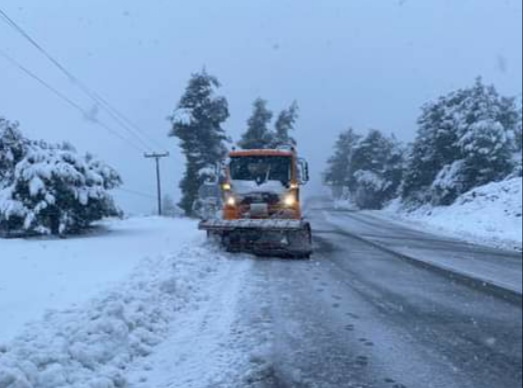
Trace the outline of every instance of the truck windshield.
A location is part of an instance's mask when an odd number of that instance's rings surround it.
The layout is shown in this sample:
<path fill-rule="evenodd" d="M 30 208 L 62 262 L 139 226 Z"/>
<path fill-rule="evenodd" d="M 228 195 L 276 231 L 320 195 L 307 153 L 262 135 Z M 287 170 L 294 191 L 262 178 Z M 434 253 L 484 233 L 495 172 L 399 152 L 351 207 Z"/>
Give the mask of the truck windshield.
<path fill-rule="evenodd" d="M 232 180 L 253 181 L 260 185 L 261 185 L 269 181 L 279 181 L 285 186 L 289 185 L 291 177 L 291 158 L 284 156 L 255 156 L 251 157 L 232 157 L 229 168 Z"/>

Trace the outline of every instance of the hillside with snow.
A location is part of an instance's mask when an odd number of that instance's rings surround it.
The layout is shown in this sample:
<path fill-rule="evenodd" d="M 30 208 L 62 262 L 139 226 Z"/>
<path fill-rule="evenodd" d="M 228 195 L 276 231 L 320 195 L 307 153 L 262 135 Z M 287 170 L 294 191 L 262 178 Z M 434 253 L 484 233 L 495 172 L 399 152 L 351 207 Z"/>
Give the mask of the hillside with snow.
<path fill-rule="evenodd" d="M 460 196 L 455 203 L 449 206 L 435 206 L 426 205 L 414 210 L 405 208 L 400 201 L 394 201 L 380 214 L 413 223 L 419 224 L 424 227 L 434 229 L 440 232 L 471 241 L 500 247 L 522 249 L 522 178 L 519 177 L 500 182 L 491 183 L 474 189 Z"/>

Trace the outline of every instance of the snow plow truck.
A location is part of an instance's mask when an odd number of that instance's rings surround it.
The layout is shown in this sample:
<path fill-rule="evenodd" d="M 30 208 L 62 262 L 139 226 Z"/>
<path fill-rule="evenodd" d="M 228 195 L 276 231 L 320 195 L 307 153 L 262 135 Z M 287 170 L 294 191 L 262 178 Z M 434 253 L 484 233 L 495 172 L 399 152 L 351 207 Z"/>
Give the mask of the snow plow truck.
<path fill-rule="evenodd" d="M 299 157 L 294 147 L 289 149 L 235 150 L 230 153 L 227 160 L 220 165 L 218 173 L 223 205 L 223 209 L 216 218 L 203 220 L 198 229 L 206 231 L 209 237 L 217 239 L 227 251 L 252 253 L 259 256 L 273 256 L 299 258 L 308 258 L 312 253 L 312 237 L 311 226 L 302 216 L 300 188 L 309 181 L 308 163 Z"/>

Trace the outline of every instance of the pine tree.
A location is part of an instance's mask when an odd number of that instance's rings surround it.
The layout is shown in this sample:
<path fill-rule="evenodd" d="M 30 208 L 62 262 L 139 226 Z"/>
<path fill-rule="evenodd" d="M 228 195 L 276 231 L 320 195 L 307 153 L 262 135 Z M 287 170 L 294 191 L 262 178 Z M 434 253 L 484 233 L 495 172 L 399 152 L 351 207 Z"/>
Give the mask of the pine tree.
<path fill-rule="evenodd" d="M 520 97 L 516 99 L 513 106 L 516 113 L 516 118 L 515 116 L 516 123 L 514 127 L 514 135 L 513 148 L 516 153 L 521 153 L 523 148 L 523 99 Z"/>
<path fill-rule="evenodd" d="M 264 149 L 271 148 L 275 141 L 275 134 L 269 129 L 269 125 L 273 117 L 273 113 L 267 108 L 267 101 L 260 98 L 255 100 L 253 107 L 253 112 L 247 123 L 248 125 L 246 132 L 243 134 L 242 138 L 238 144 L 242 149 Z"/>
<path fill-rule="evenodd" d="M 1 117 L 0 118 L 0 189 L 4 186 L 12 183 L 14 172 L 15 165 L 23 158 L 27 144 L 27 140 L 23 136 L 18 127 L 18 123 L 12 123 Z"/>
<path fill-rule="evenodd" d="M 504 178 L 510 173 L 513 167 L 511 152 L 514 147 L 514 139 L 520 117 L 513 99 L 501 97 L 493 86 L 485 86 L 479 77 L 471 88 L 458 90 L 440 98 L 437 102 L 424 106 L 419 121 L 418 134 L 410 155 L 401 196 L 405 199 L 423 203 L 430 202 L 437 205 L 451 203 L 461 194 L 475 187 Z"/>
<path fill-rule="evenodd" d="M 405 151 L 403 147 L 393 136 L 387 137 L 377 130 L 371 130 L 364 139 L 351 128 L 341 134 L 335 146 L 335 155 L 327 161 L 329 166 L 323 179 L 327 185 L 334 187 L 337 194 L 348 193 L 353 202 L 361 208 L 379 209 L 388 201 L 396 196 L 403 177 Z"/>
<path fill-rule="evenodd" d="M 272 146 L 276 148 L 280 146 L 290 145 L 294 146 L 298 145 L 297 144 L 296 140 L 289 134 L 295 129 L 295 125 L 299 115 L 299 109 L 298 105 L 295 101 L 289 108 L 282 111 L 279 115 L 276 121 L 275 126 L 275 140 Z"/>
<path fill-rule="evenodd" d="M 217 162 L 221 161 L 226 153 L 226 143 L 228 139 L 222 126 L 229 116 L 228 103 L 224 97 L 216 95 L 216 90 L 221 86 L 217 79 L 203 71 L 192 76 L 184 94 L 181 99 L 174 114 L 171 118 L 172 128 L 170 135 L 180 139 L 180 145 L 186 158 L 186 172 L 180 184 L 182 192 L 182 199 L 179 205 L 188 215 L 192 215 L 193 204 L 197 197 L 199 187 L 212 176 L 212 172 Z"/>
<path fill-rule="evenodd" d="M 444 97 L 440 97 L 436 102 L 427 104 L 422 107 L 422 113 L 418 121 L 418 133 L 407 162 L 402 192 L 402 198 L 419 202 L 428 202 L 430 188 L 436 177 L 445 166 L 452 164 L 459 153 L 459 149 L 457 145 L 458 135 L 457 131 L 458 123 L 454 114 L 456 107 L 460 105 L 468 93 L 464 90 L 459 90 Z"/>
<path fill-rule="evenodd" d="M 460 148 L 461 154 L 459 158 L 464 160 L 462 176 L 463 176 L 463 192 L 487 183 L 504 179 L 512 170 L 512 141 L 518 121 L 514 100 L 500 97 L 493 85 L 488 87 L 483 84 L 480 78 L 478 78 L 468 97 L 464 100 L 459 108 L 462 114 L 458 131 L 459 140 L 457 144 Z"/>
<path fill-rule="evenodd" d="M 399 142 L 393 137 L 386 137 L 378 130 L 370 130 L 367 136 L 359 142 L 355 148 L 351 161 L 351 173 L 349 177 L 349 187 L 354 201 L 357 206 L 364 209 L 381 209 L 385 203 L 395 197 L 398 189 L 401 183 L 403 172 L 403 149 Z"/>
<path fill-rule="evenodd" d="M 360 140 L 361 136 L 356 134 L 354 130 L 350 128 L 339 135 L 334 147 L 334 154 L 328 161 L 328 167 L 324 175 L 324 183 L 327 185 L 332 187 L 336 193 L 336 197 L 340 198 L 345 188 L 348 188 L 349 184 L 349 178 L 351 175 L 351 162 L 354 149 Z"/>
<path fill-rule="evenodd" d="M 406 164 L 405 158 L 407 153 L 405 146 L 392 135 L 388 139 L 388 141 L 385 146 L 385 150 L 387 154 L 386 162 L 383 171 L 383 177 L 388 184 L 384 191 L 383 195 L 384 201 L 388 201 L 397 197 L 403 180 L 403 176 L 405 172 Z"/>

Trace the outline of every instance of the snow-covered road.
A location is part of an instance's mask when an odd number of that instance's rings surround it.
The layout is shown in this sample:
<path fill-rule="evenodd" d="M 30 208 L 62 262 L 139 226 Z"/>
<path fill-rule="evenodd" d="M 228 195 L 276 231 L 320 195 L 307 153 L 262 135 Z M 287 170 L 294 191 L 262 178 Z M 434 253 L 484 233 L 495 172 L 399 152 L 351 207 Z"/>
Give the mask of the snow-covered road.
<path fill-rule="evenodd" d="M 187 221 L 130 220 L 113 227 L 127 229 L 130 222 L 140 229 L 119 243 L 138 253 L 138 246 L 149 241 L 142 260 L 131 260 L 122 268 L 121 277 L 113 276 L 93 297 L 77 295 L 76 306 L 65 306 L 42 317 L 33 309 L 31 326 L 20 329 L 0 346 L 0 387 L 138 387 L 260 387 L 382 387 L 387 388 L 416 387 L 520 387 L 522 382 L 522 309 L 517 304 L 454 281 L 429 270 L 412 265 L 351 236 L 370 233 L 360 222 L 347 222 L 347 214 L 320 209 L 308 211 L 315 230 L 316 253 L 312 260 L 294 261 L 225 254 L 193 231 L 194 225 Z M 384 222 L 372 224 L 373 232 L 390 236 L 395 226 Z M 459 257 L 474 254 L 448 243 L 441 252 Z M 108 236 L 93 237 L 91 248 Z M 0 315 L 11 310 L 10 304 L 4 303 Z M 350 234 L 339 232 L 344 227 L 351 227 Z M 413 239 L 411 232 L 403 231 L 405 238 Z M 426 235 L 433 245 L 438 237 Z M 491 258 L 497 260 L 504 254 L 500 251 Z M 52 250 L 55 242 L 48 242 L 46 250 Z M 164 237 L 152 242 L 152 235 Z"/>

